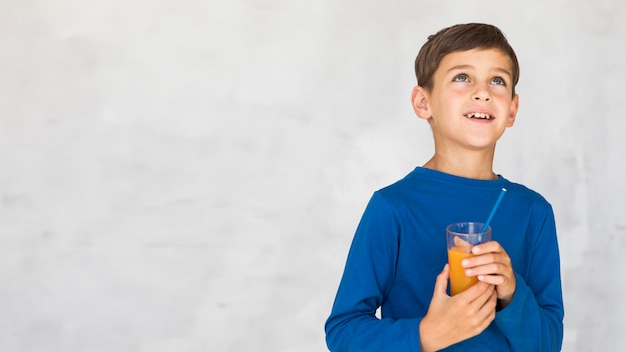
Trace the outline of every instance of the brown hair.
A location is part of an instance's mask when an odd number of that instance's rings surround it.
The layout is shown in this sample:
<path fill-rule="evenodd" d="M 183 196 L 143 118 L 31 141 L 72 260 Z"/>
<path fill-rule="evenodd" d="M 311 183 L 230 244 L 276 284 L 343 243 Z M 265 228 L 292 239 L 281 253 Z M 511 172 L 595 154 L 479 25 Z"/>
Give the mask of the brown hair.
<path fill-rule="evenodd" d="M 415 61 L 415 71 L 417 80 L 419 85 L 429 91 L 432 91 L 434 83 L 433 76 L 444 56 L 453 52 L 464 51 L 478 48 L 481 49 L 497 49 L 509 56 L 513 70 L 512 75 L 513 82 L 512 90 L 515 95 L 515 87 L 519 79 L 519 64 L 515 53 L 502 32 L 496 27 L 492 25 L 476 23 L 470 23 L 468 24 L 459 24 L 441 30 L 435 34 L 428 37 L 427 42 L 423 45 L 418 54 Z"/>

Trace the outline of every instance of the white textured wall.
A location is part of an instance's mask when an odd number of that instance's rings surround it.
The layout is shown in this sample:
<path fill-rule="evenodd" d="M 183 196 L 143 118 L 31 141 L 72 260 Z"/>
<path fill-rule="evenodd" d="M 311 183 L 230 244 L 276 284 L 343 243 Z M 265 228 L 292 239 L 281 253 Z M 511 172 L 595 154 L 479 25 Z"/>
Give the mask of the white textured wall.
<path fill-rule="evenodd" d="M 475 21 L 497 24 L 517 51 L 522 65 L 521 106 L 516 126 L 505 134 L 497 153 L 496 171 L 544 194 L 555 207 L 561 244 L 566 311 L 564 351 L 608 351 L 624 345 L 626 273 L 616 270 L 626 250 L 625 188 L 623 184 L 626 121 L 624 117 L 626 33 L 626 3 L 620 0 L 578 1 L 382 1 L 183 0 L 38 1 L 5 0 L 0 3 L 0 350 L 10 352 L 121 351 L 325 351 L 323 324 L 329 312 L 355 226 L 372 191 L 398 179 L 428 159 L 433 150 L 428 125 L 414 116 L 409 103 L 413 58 L 428 35 L 455 23 Z"/>

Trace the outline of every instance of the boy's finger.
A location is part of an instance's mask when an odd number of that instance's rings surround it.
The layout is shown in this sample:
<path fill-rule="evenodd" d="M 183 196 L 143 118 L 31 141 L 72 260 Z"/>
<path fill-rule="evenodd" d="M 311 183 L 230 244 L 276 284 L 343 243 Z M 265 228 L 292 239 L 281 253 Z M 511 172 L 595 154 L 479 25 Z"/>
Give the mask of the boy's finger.
<path fill-rule="evenodd" d="M 467 302 L 472 302 L 480 299 L 480 297 L 484 295 L 493 291 L 493 285 L 483 282 L 479 281 L 478 283 L 472 286 L 458 295 L 463 297 Z"/>
<path fill-rule="evenodd" d="M 496 241 L 490 241 L 473 247 L 471 252 L 475 255 L 483 254 L 486 253 L 499 252 L 503 251 L 501 245 Z"/>

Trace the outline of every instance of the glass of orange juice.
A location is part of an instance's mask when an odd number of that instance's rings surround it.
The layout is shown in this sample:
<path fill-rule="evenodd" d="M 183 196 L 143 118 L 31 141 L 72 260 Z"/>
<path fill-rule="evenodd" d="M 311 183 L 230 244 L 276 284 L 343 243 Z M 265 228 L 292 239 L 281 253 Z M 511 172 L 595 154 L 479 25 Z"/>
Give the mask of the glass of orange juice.
<path fill-rule="evenodd" d="M 462 267 L 461 262 L 463 259 L 474 256 L 471 252 L 472 247 L 491 240 L 491 227 L 487 226 L 487 230 L 483 231 L 484 223 L 476 222 L 459 222 L 448 225 L 446 229 L 448 260 L 450 271 L 450 294 L 454 295 L 464 291 L 478 282 L 477 276 L 469 277 L 465 275 L 465 268 Z"/>

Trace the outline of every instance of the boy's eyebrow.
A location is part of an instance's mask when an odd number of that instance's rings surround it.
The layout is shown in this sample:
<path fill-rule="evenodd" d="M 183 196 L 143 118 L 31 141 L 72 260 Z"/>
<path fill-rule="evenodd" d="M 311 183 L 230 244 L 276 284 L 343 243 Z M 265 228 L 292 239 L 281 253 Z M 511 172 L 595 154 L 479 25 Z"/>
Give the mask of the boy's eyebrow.
<path fill-rule="evenodd" d="M 474 67 L 470 65 L 457 65 L 451 68 L 447 71 L 448 73 L 455 70 L 459 70 L 474 69 Z M 496 71 L 500 72 L 509 76 L 510 77 L 512 77 L 512 73 L 508 70 L 503 68 L 497 67 L 492 68 Z"/>

